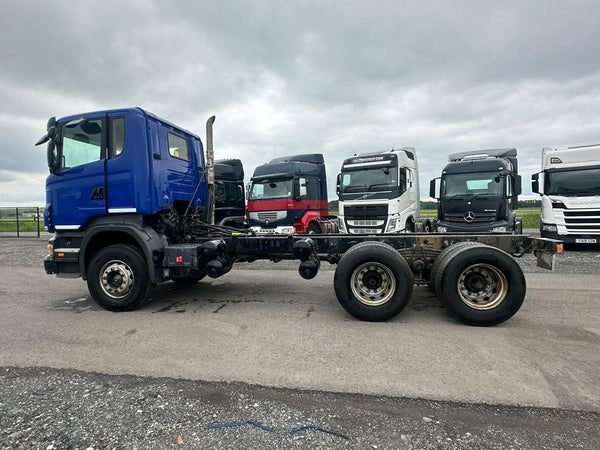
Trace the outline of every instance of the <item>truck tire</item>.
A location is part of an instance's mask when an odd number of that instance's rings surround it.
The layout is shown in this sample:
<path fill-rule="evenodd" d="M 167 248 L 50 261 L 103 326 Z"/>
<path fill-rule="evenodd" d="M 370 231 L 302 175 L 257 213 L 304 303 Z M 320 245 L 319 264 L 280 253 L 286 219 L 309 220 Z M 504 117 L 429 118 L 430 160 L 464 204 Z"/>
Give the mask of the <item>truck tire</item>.
<path fill-rule="evenodd" d="M 334 275 L 334 288 L 338 300 L 347 312 L 359 319 L 367 321 L 384 321 L 392 318 L 401 312 L 411 298 L 413 289 L 414 277 L 406 260 L 395 250 L 390 246 L 383 243 L 370 241 L 355 245 L 343 255 L 339 262 Z"/>
<path fill-rule="evenodd" d="M 438 276 L 441 276 L 440 291 L 448 308 L 463 321 L 468 324 L 482 326 L 496 325 L 510 318 L 521 308 L 526 292 L 526 284 L 524 275 L 519 265 L 510 255 L 496 248 L 481 244 L 477 246 L 464 246 L 457 251 L 449 253 L 447 258 L 440 266 Z"/>
<path fill-rule="evenodd" d="M 135 247 L 128 245 L 112 245 L 101 250 L 93 256 L 89 265 L 87 282 L 89 290 L 93 298 L 102 308 L 112 311 L 127 311 L 137 309 L 147 298 L 151 287 L 146 262 L 140 253 Z"/>
<path fill-rule="evenodd" d="M 430 281 L 429 285 L 440 302 L 445 303 L 441 292 L 441 283 L 443 271 L 449 258 L 451 258 L 453 254 L 467 247 L 479 246 L 484 245 L 477 242 L 472 242 L 462 242 L 451 245 L 442 250 L 433 263 L 430 274 Z"/>
<path fill-rule="evenodd" d="M 306 234 L 322 234 L 322 232 L 321 228 L 317 223 L 313 222 L 311 222 L 308 226 L 306 232 Z"/>

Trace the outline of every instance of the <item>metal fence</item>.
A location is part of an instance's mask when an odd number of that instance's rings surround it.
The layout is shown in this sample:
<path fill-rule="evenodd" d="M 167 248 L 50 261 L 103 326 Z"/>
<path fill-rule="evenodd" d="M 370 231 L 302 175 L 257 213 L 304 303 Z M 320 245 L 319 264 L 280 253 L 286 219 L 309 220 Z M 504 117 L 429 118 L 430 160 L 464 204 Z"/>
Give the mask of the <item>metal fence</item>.
<path fill-rule="evenodd" d="M 0 207 L 0 237 L 40 237 L 40 233 L 44 228 L 42 213 L 40 207 Z"/>

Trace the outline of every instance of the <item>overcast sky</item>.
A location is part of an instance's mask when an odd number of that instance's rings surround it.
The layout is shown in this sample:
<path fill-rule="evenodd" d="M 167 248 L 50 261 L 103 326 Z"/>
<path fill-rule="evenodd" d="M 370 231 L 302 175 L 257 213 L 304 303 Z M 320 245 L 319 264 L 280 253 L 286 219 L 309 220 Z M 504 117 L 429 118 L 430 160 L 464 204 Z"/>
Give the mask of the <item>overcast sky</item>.
<path fill-rule="evenodd" d="M 275 157 L 310 152 L 322 152 L 326 159 L 330 200 L 335 199 L 335 178 L 343 159 L 357 153 L 412 146 L 418 151 L 422 195 L 426 199 L 429 179 L 437 177 L 451 152 L 511 146 L 518 149 L 525 193 L 530 193 L 530 175 L 538 171 L 542 146 L 600 140 L 600 1 L 346 1 L 342 2 L 136 1 L 3 1 L 0 28 L 0 206 L 45 204 L 44 182 L 47 172 L 45 149 L 33 144 L 45 132 L 46 119 L 95 110 L 139 106 L 200 135 L 204 142 L 205 119 L 215 113 L 215 150 L 217 158 L 241 158 L 248 177 L 256 166 Z"/>

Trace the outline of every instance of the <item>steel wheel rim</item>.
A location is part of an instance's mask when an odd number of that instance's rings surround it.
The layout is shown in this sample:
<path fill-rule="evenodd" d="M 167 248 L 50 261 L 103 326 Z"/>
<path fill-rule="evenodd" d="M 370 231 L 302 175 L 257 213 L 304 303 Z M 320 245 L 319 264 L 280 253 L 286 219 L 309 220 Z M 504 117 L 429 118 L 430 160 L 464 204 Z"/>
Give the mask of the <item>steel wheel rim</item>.
<path fill-rule="evenodd" d="M 355 269 L 351 277 L 351 289 L 353 294 L 361 303 L 371 307 L 385 304 L 392 298 L 396 290 L 396 280 L 392 271 L 386 266 L 377 262 L 368 262 L 361 265 Z"/>
<path fill-rule="evenodd" d="M 468 306 L 477 310 L 489 310 L 497 307 L 505 300 L 508 290 L 508 283 L 506 277 L 503 272 L 496 267 L 488 264 L 475 264 L 469 266 L 461 272 L 458 278 L 457 287 L 457 291 L 460 299 Z"/>
<path fill-rule="evenodd" d="M 101 288 L 105 294 L 112 298 L 119 299 L 126 297 L 132 290 L 134 282 L 134 275 L 132 270 L 128 264 L 120 260 L 112 260 L 103 265 L 99 276 Z"/>

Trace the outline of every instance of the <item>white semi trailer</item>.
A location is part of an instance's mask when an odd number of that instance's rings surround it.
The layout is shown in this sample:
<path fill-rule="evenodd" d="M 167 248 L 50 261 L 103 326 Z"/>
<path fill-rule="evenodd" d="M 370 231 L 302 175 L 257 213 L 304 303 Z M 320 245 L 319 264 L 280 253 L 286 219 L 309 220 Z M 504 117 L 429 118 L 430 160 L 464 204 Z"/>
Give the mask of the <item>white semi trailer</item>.
<path fill-rule="evenodd" d="M 532 175 L 532 191 L 541 195 L 542 203 L 541 221 L 540 228 L 542 237 L 554 238 L 568 243 L 587 243 L 596 244 L 600 243 L 600 142 L 542 148 L 541 172 Z"/>

